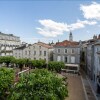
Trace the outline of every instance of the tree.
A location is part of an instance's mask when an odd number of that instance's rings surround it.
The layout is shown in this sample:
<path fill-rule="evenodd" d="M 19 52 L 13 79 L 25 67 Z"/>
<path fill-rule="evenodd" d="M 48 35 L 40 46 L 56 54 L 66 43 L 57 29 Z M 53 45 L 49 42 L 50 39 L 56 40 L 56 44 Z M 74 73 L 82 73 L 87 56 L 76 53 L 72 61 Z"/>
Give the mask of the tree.
<path fill-rule="evenodd" d="M 48 63 L 48 69 L 52 71 L 61 72 L 61 68 L 62 70 L 65 66 L 63 62 L 60 62 L 52 61 Z"/>
<path fill-rule="evenodd" d="M 55 73 L 50 72 L 46 69 L 35 69 L 33 72 L 27 75 L 26 74 L 20 78 L 20 82 L 19 80 L 18 84 L 16 84 L 12 95 L 10 95 L 10 99 L 13 100 L 64 100 L 67 95 L 68 97 L 68 93 L 66 85 L 64 83 L 62 78 L 58 78 Z"/>
<path fill-rule="evenodd" d="M 42 60 L 34 60 L 32 61 L 32 65 L 37 68 L 44 68 L 42 67 L 46 66 L 46 61 L 41 59 Z"/>
<path fill-rule="evenodd" d="M 23 68 L 26 63 L 26 59 L 16 59 L 16 64 L 18 64 L 20 69 L 21 72 Z"/>
<path fill-rule="evenodd" d="M 9 96 L 7 95 L 10 94 L 10 89 L 11 91 L 12 86 L 14 83 L 14 73 L 13 69 L 8 68 L 4 67 L 2 68 L 0 68 L 0 100 L 7 100 L 5 99 Z"/>
<path fill-rule="evenodd" d="M 9 67 L 9 64 L 13 61 L 11 60 L 16 59 L 14 57 L 10 56 L 4 56 L 0 57 L 0 63 L 6 63 L 7 67 Z"/>
<path fill-rule="evenodd" d="M 26 59 L 26 61 L 25 66 L 29 67 L 30 69 L 32 65 L 32 60 L 30 59 Z"/>

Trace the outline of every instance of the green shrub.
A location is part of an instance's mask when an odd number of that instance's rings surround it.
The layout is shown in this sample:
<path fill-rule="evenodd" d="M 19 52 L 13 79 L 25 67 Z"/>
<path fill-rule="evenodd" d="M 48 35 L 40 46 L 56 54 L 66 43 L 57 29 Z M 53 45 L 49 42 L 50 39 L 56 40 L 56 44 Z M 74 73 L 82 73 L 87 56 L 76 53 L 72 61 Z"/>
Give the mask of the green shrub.
<path fill-rule="evenodd" d="M 42 60 L 34 60 L 32 61 L 32 65 L 37 68 L 43 68 L 44 65 L 46 65 L 46 61 L 41 59 Z"/>
<path fill-rule="evenodd" d="M 52 61 L 48 63 L 48 69 L 52 71 L 61 72 L 61 69 L 65 67 L 64 63 L 62 62 L 61 62 Z"/>
<path fill-rule="evenodd" d="M 18 84 L 17 83 L 14 89 L 13 93 L 10 97 L 10 100 L 64 100 L 67 95 L 68 97 L 68 93 L 66 85 L 64 83 L 62 78 L 58 78 L 54 73 L 50 72 L 46 69 L 35 69 L 33 72 L 28 75 L 23 75 L 20 80 Z"/>
<path fill-rule="evenodd" d="M 12 87 L 14 83 L 14 73 L 13 69 L 4 67 L 5 68 L 0 68 L 0 100 L 6 100 L 6 99 L 8 95 L 6 94 L 9 94 Z"/>

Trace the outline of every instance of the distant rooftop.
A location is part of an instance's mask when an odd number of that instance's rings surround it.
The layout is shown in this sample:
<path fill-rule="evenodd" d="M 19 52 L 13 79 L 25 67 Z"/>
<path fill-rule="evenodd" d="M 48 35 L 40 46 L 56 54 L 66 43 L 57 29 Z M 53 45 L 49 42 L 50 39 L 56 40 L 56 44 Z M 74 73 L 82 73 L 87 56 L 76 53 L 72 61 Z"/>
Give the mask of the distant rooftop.
<path fill-rule="evenodd" d="M 39 43 L 34 43 L 39 45 L 45 47 L 49 49 L 53 48 L 54 47 L 42 42 L 37 42 Z"/>
<path fill-rule="evenodd" d="M 79 42 L 71 41 L 65 40 L 61 42 L 57 42 L 55 46 L 65 46 L 63 47 L 72 46 L 78 46 L 79 44 Z"/>
<path fill-rule="evenodd" d="M 15 36 L 12 34 L 7 34 L 0 32 L 1 35 L 5 35 L 10 36 L 17 37 L 19 36 Z"/>

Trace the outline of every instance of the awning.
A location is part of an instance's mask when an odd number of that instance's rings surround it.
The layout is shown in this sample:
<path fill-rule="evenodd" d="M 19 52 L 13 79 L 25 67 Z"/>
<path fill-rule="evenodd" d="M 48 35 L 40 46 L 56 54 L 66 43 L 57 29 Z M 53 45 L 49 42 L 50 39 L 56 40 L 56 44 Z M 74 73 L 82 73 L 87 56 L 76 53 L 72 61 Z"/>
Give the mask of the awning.
<path fill-rule="evenodd" d="M 79 67 L 79 64 L 65 64 L 65 66 L 67 66 L 72 67 L 70 66 L 75 67 Z"/>

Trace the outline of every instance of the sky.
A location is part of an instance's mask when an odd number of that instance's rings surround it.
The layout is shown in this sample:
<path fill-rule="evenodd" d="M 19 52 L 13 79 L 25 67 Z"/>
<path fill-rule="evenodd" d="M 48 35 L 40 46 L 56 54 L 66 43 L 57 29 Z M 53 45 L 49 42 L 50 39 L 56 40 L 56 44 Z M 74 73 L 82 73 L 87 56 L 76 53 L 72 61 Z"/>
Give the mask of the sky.
<path fill-rule="evenodd" d="M 33 43 L 37 42 L 38 41 L 49 43 L 50 42 L 53 40 L 54 42 L 66 40 L 67 39 L 68 41 L 70 31 L 72 32 L 73 36 L 73 40 L 76 41 L 83 40 L 87 40 L 92 38 L 94 34 L 96 35 L 100 34 L 100 1 L 98 0 L 0 0 L 0 31 L 7 34 L 14 34 L 15 36 L 19 36 L 22 42 Z"/>

